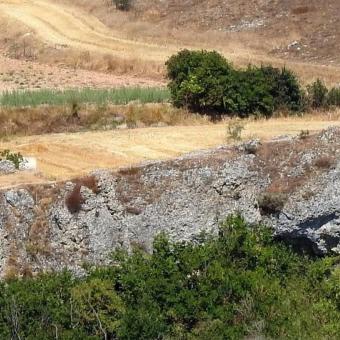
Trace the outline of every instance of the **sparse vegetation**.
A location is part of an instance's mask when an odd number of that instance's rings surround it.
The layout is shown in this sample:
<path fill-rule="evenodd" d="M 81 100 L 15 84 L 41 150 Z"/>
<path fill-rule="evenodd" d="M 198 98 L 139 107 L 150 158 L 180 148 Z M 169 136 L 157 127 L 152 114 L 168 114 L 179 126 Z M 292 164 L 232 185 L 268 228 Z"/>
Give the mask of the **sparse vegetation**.
<path fill-rule="evenodd" d="M 335 165 L 335 159 L 332 157 L 328 155 L 323 155 L 325 156 L 321 156 L 315 160 L 314 164 L 317 168 L 324 169 L 328 169 Z"/>
<path fill-rule="evenodd" d="M 287 200 L 287 195 L 283 193 L 275 192 L 266 192 L 261 194 L 258 198 L 258 203 L 260 210 L 262 214 L 267 215 L 277 214 L 281 212 Z"/>
<path fill-rule="evenodd" d="M 65 272 L 57 274 L 45 274 L 34 278 L 16 279 L 0 283 L 0 337 L 4 339 L 14 338 L 27 339 L 55 339 L 57 334 L 60 339 L 239 339 L 246 337 L 280 339 L 336 339 L 340 331 L 339 276 L 339 257 L 319 259 L 296 254 L 288 247 L 274 239 L 269 229 L 262 226 L 249 226 L 238 216 L 230 217 L 220 228 L 218 236 L 202 235 L 193 242 L 172 243 L 165 235 L 160 235 L 154 240 L 153 254 L 147 254 L 141 245 L 136 245 L 130 255 L 122 250 L 117 250 L 113 255 L 115 265 L 88 269 L 88 275 L 82 278 L 76 278 Z"/>
<path fill-rule="evenodd" d="M 118 10 L 127 11 L 131 8 L 132 2 L 131 0 L 112 0 Z"/>
<path fill-rule="evenodd" d="M 240 141 L 242 138 L 242 131 L 243 131 L 245 127 L 243 123 L 241 121 L 237 120 L 232 120 L 228 122 L 227 129 L 227 140 L 236 141 Z"/>
<path fill-rule="evenodd" d="M 299 134 L 299 138 L 302 140 L 303 140 L 307 139 L 310 135 L 310 131 L 308 130 L 301 130 Z"/>
<path fill-rule="evenodd" d="M 72 132 L 88 130 L 103 130 L 114 129 L 123 126 L 134 127 L 166 125 L 172 126 L 177 125 L 198 125 L 209 124 L 209 117 L 191 113 L 185 110 L 175 108 L 167 103 L 147 104 L 131 103 L 127 105 L 108 105 L 78 104 L 77 107 L 78 118 L 72 118 L 73 114 L 72 105 L 58 106 L 54 106 L 26 107 L 0 108 L 0 137 L 6 137 L 16 135 L 33 135 L 60 132 Z"/>
<path fill-rule="evenodd" d="M 316 80 L 316 81 L 311 84 L 307 86 L 307 91 L 309 100 L 312 108 L 320 108 L 324 107 L 327 103 L 327 98 L 328 90 L 324 83 L 319 79 Z"/>
<path fill-rule="evenodd" d="M 24 160 L 23 155 L 22 157 L 21 153 L 16 153 L 9 151 L 11 150 L 5 149 L 7 150 L 0 151 L 0 161 L 3 159 L 10 161 L 14 164 L 16 169 L 19 169 L 20 165 Z"/>
<path fill-rule="evenodd" d="M 68 193 L 65 199 L 65 203 L 70 213 L 74 214 L 79 212 L 81 208 L 81 206 L 84 202 L 84 199 L 82 195 L 81 190 L 82 187 L 86 187 L 91 190 L 94 194 L 98 194 L 99 193 L 99 189 L 97 180 L 96 180 L 95 176 L 91 175 L 93 176 L 88 176 L 76 179 L 74 182 L 75 184 L 73 188 L 70 193 Z"/>
<path fill-rule="evenodd" d="M 81 193 L 81 185 L 77 183 L 73 188 L 72 190 L 67 196 L 65 200 L 65 202 L 66 206 L 70 213 L 74 214 L 79 212 L 81 208 L 82 203 L 84 203 L 84 200 Z"/>

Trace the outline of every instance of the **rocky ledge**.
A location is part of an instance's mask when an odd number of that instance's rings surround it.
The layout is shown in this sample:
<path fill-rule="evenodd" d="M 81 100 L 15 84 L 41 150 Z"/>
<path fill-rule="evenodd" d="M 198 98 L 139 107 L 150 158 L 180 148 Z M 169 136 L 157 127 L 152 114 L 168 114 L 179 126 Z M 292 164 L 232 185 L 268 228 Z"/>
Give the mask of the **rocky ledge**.
<path fill-rule="evenodd" d="M 130 248 L 135 243 L 150 251 L 154 235 L 165 231 L 173 240 L 189 240 L 202 231 L 216 232 L 220 223 L 231 213 L 241 213 L 250 224 L 262 222 L 272 226 L 276 236 L 294 245 L 296 249 L 322 255 L 340 251 L 340 129 L 331 128 L 316 135 L 302 135 L 298 137 L 285 137 L 262 144 L 257 140 L 231 147 L 223 146 L 216 149 L 194 153 L 171 161 L 155 162 L 121 170 L 115 173 L 107 171 L 97 171 L 88 177 L 65 183 L 21 188 L 0 193 L 0 276 L 27 275 L 44 270 L 60 270 L 66 267 L 80 275 L 85 264 L 110 262 L 110 253 L 117 247 Z"/>

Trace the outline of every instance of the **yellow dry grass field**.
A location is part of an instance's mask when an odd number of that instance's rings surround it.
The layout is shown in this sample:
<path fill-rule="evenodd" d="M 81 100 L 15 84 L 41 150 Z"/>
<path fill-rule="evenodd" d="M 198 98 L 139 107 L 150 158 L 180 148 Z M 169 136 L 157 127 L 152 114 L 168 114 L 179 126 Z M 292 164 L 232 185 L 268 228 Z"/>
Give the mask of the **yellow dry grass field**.
<path fill-rule="evenodd" d="M 148 58 L 151 60 L 164 60 L 171 52 L 171 46 L 161 47 L 163 46 L 121 38 L 97 19 L 93 16 L 83 13 L 80 9 L 67 6 L 54 4 L 53 1 L 41 0 L 0 0 L 0 11 L 3 16 L 7 16 L 25 24 L 29 30 L 33 30 L 38 36 L 42 40 L 53 45 L 74 47 L 73 48 L 100 53 L 109 53 L 115 55 L 124 56 L 125 58 L 134 57 L 141 57 L 145 56 L 145 51 L 148 50 Z"/>
<path fill-rule="evenodd" d="M 16 45 L 23 45 L 28 44 L 27 35 L 40 41 L 44 44 L 42 49 L 49 51 L 45 57 L 41 56 L 41 60 L 48 64 L 56 62 L 53 52 L 61 48 L 66 56 L 63 60 L 59 55 L 56 59 L 60 58 L 70 66 L 106 71 L 122 74 L 135 74 L 160 79 L 164 72 L 164 63 L 169 56 L 184 48 L 199 48 L 216 49 L 237 65 L 244 66 L 250 63 L 271 63 L 277 66 L 287 66 L 297 72 L 305 84 L 318 77 L 324 80 L 331 86 L 340 82 L 340 66 L 334 66 L 284 60 L 268 55 L 268 49 L 255 48 L 240 43 L 240 35 L 227 37 L 216 32 L 208 32 L 204 34 L 186 32 L 181 39 L 172 39 L 164 32 L 157 32 L 159 36 L 152 39 L 143 37 L 143 32 L 139 32 L 137 26 L 130 22 L 125 24 L 134 30 L 135 34 L 127 33 L 125 27 L 108 27 L 96 17 L 83 9 L 79 6 L 46 0 L 0 0 L 0 20 L 10 20 L 16 33 Z M 250 42 L 255 38 L 246 32 L 242 34 L 242 40 Z M 105 7 L 104 3 L 100 5 Z"/>
<path fill-rule="evenodd" d="M 25 156 L 37 157 L 38 171 L 33 173 L 26 172 L 8 176 L 0 176 L 0 189 L 29 183 L 38 183 L 59 180 L 64 180 L 86 174 L 95 169 L 103 168 L 114 169 L 137 164 L 145 161 L 170 159 L 188 152 L 211 148 L 227 143 L 227 122 L 222 123 L 193 126 L 181 126 L 157 128 L 142 128 L 138 129 L 102 131 L 65 134 L 67 133 L 15 138 L 9 141 L 0 143 L 0 150 L 5 148 L 21 153 Z M 296 135 L 307 128 L 311 133 L 328 127 L 332 125 L 340 126 L 340 121 L 323 115 L 301 118 L 295 117 L 253 121 L 247 120 L 243 122 L 245 128 L 242 134 L 243 139 L 258 138 L 266 140 L 279 135 Z"/>

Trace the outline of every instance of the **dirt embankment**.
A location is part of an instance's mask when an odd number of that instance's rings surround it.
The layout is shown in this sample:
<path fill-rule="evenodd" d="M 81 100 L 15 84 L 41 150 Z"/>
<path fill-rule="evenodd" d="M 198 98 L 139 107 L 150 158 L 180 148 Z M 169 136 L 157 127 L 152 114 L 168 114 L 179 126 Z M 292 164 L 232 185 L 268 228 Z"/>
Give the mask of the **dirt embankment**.
<path fill-rule="evenodd" d="M 219 224 L 224 221 L 228 214 L 241 212 L 248 223 L 265 223 L 272 226 L 276 235 L 299 249 L 318 254 L 340 253 L 340 238 L 339 223 L 340 217 L 340 128 L 331 128 L 316 135 L 284 138 L 260 144 L 256 142 L 193 153 L 176 159 L 122 169 L 117 172 L 97 171 L 90 177 L 82 178 L 73 182 L 28 186 L 0 191 L 0 277 L 24 276 L 26 272 L 36 273 L 46 270 L 61 270 L 66 267 L 78 274 L 83 274 L 83 263 L 108 263 L 113 249 L 121 246 L 128 248 L 136 244 L 151 251 L 153 237 L 163 231 L 176 241 L 189 240 L 203 231 L 217 232 Z"/>

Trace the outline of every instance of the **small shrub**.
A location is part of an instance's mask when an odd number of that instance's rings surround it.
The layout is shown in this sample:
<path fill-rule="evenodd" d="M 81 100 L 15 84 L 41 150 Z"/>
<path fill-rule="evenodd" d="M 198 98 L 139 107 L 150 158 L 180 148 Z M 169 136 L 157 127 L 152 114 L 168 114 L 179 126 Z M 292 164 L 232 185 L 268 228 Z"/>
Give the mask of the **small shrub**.
<path fill-rule="evenodd" d="M 79 115 L 79 111 L 80 107 L 78 102 L 76 100 L 72 100 L 71 105 L 71 114 L 72 118 L 80 119 Z"/>
<path fill-rule="evenodd" d="M 324 83 L 319 79 L 318 78 L 315 82 L 307 86 L 307 92 L 311 107 L 316 109 L 319 108 L 325 107 L 327 103 L 327 96 L 328 90 Z"/>
<path fill-rule="evenodd" d="M 335 163 L 334 158 L 333 158 L 329 156 L 322 156 L 315 160 L 314 165 L 319 168 L 322 169 L 330 169 L 334 164 Z"/>
<path fill-rule="evenodd" d="M 310 134 L 309 130 L 301 130 L 299 134 L 299 139 L 304 140 L 308 138 Z"/>
<path fill-rule="evenodd" d="M 280 213 L 282 211 L 285 204 L 287 200 L 287 195 L 282 193 L 277 193 L 268 192 L 261 194 L 258 198 L 258 205 L 262 214 L 267 215 L 272 215 Z"/>
<path fill-rule="evenodd" d="M 84 200 L 81 194 L 81 186 L 80 184 L 76 184 L 73 189 L 67 196 L 65 202 L 69 212 L 73 214 L 79 212 L 81 208 L 81 206 L 84 202 Z"/>
<path fill-rule="evenodd" d="M 14 163 L 16 169 L 19 169 L 20 165 L 24 160 L 22 155 L 19 153 L 13 153 L 6 149 L 5 151 L 0 152 L 0 161 L 3 159 L 10 161 L 13 163 Z"/>
<path fill-rule="evenodd" d="M 328 92 L 327 99 L 327 104 L 330 106 L 340 106 L 340 87 L 336 87 L 338 88 L 333 88 Z"/>
<path fill-rule="evenodd" d="M 227 128 L 227 139 L 230 140 L 235 141 L 239 141 L 243 138 L 241 136 L 243 131 L 245 127 L 244 126 L 240 121 L 235 121 L 235 120 L 229 122 Z"/>
<path fill-rule="evenodd" d="M 98 182 L 95 176 L 93 175 L 89 176 L 77 179 L 76 182 L 78 185 L 86 187 L 91 190 L 92 190 L 93 193 L 98 194 L 100 191 L 98 186 Z"/>
<path fill-rule="evenodd" d="M 132 3 L 132 1 L 130 0 L 113 0 L 114 5 L 115 3 L 116 9 L 123 11 L 127 11 L 130 10 Z"/>
<path fill-rule="evenodd" d="M 141 171 L 142 170 L 138 167 L 130 166 L 131 167 L 122 168 L 118 170 L 118 174 L 122 175 L 133 176 L 138 175 Z"/>
<path fill-rule="evenodd" d="M 131 206 L 129 206 L 126 208 L 126 212 L 133 215 L 140 215 L 142 212 L 143 211 L 139 208 Z"/>

